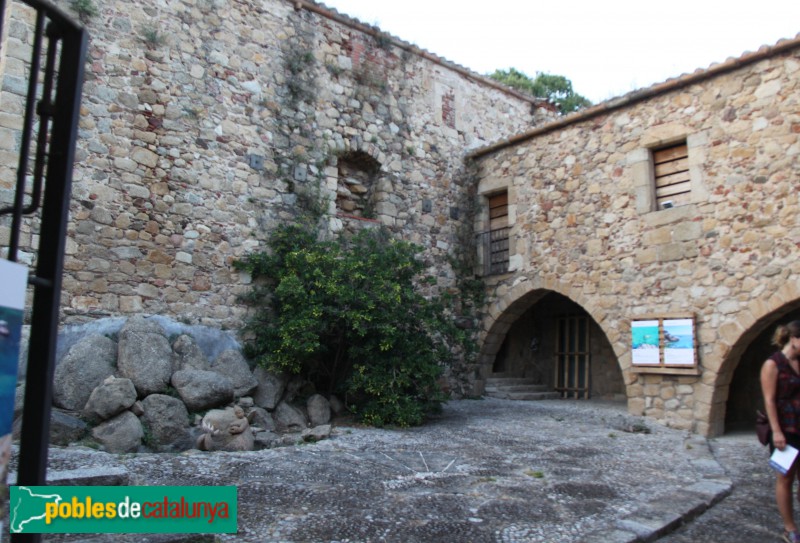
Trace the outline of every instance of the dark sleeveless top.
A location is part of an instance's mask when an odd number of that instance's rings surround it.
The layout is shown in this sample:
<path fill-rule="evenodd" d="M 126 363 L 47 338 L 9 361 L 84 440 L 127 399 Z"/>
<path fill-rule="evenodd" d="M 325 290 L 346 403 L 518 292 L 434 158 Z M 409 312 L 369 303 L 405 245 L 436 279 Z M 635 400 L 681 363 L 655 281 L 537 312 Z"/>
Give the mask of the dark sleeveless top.
<path fill-rule="evenodd" d="M 788 358 L 780 350 L 770 357 L 776 364 L 778 371 L 776 393 L 776 400 L 779 423 L 783 433 L 800 434 L 800 375 L 791 368 Z"/>

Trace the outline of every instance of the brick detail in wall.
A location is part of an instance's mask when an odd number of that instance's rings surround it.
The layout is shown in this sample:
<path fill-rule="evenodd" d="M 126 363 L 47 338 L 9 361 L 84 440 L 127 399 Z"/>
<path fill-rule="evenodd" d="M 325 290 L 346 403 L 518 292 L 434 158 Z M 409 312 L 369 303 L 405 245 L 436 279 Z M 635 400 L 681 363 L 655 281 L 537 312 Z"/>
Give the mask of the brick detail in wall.
<path fill-rule="evenodd" d="M 362 42 L 358 40 L 353 40 L 351 43 L 351 58 L 353 66 L 356 67 L 360 65 L 365 54 L 366 50 L 366 45 Z"/>

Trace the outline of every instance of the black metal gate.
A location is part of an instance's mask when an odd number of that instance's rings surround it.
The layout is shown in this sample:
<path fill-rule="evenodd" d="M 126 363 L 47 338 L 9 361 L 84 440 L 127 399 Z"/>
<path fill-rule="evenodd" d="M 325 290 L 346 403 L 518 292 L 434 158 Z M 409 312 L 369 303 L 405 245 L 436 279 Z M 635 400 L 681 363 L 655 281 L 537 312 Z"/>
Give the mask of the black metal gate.
<path fill-rule="evenodd" d="M 573 398 L 588 399 L 590 395 L 591 360 L 590 345 L 590 330 L 588 318 L 582 315 L 573 315 L 559 318 L 557 322 L 557 338 L 556 345 L 555 390 L 561 393 L 563 398 Z"/>
<path fill-rule="evenodd" d="M 28 365 L 22 425 L 17 485 L 45 485 L 53 380 L 66 229 L 70 198 L 72 173 L 88 37 L 84 28 L 50 3 L 39 0 L 18 0 L 35 10 L 35 18 L 28 77 L 13 204 L 0 210 L 0 215 L 11 215 L 12 221 L 7 260 L 17 261 L 20 248 L 20 235 L 25 215 L 38 224 L 39 240 L 35 268 L 30 274 L 29 283 L 33 289 Z M 7 25 L 7 0 L 0 0 L 0 43 L 3 30 Z M 39 534 L 12 535 L 13 541 L 40 541 Z"/>

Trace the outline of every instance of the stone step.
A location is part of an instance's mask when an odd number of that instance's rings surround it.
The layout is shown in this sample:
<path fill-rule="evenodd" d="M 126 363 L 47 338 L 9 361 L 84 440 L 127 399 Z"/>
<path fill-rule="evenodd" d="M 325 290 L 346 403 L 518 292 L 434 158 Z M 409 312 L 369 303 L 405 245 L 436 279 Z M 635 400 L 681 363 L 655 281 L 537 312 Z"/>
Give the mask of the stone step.
<path fill-rule="evenodd" d="M 529 384 L 534 385 L 539 384 L 536 380 L 532 378 L 514 377 L 490 377 L 486 379 L 486 385 L 520 385 Z"/>
<path fill-rule="evenodd" d="M 529 390 L 531 391 L 517 391 L 513 392 L 505 391 L 485 391 L 485 396 L 494 398 L 516 400 L 534 401 L 543 400 L 558 399 L 561 397 L 560 393 L 553 391 Z"/>
<path fill-rule="evenodd" d="M 560 393 L 552 391 L 548 391 L 546 392 L 521 392 L 509 393 L 507 399 L 513 400 L 530 401 L 550 400 L 557 399 L 561 397 Z"/>
<path fill-rule="evenodd" d="M 124 468 L 110 467 L 99 467 L 97 468 L 87 468 L 57 471 L 58 470 L 48 470 L 46 478 L 48 486 L 124 486 L 129 484 L 129 477 L 128 472 Z M 17 472 L 8 473 L 8 486 L 16 485 Z"/>
<path fill-rule="evenodd" d="M 548 385 L 538 384 L 511 384 L 507 385 L 488 385 L 484 388 L 486 392 L 548 392 L 552 389 Z"/>
<path fill-rule="evenodd" d="M 535 379 L 531 378 L 505 376 L 501 374 L 494 374 L 493 376 L 486 379 L 484 393 L 488 397 L 516 400 L 531 401 L 554 399 L 562 397 L 558 392 L 553 391 L 550 385 L 542 384 Z"/>

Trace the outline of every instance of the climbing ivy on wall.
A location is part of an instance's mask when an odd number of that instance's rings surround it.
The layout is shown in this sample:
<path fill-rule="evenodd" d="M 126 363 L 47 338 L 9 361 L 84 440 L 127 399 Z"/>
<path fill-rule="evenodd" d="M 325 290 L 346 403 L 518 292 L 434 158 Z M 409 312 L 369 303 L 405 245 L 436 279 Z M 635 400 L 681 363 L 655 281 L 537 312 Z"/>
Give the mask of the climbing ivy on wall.
<path fill-rule="evenodd" d="M 288 75 L 286 82 L 289 93 L 290 101 L 294 105 L 301 101 L 308 102 L 313 101 L 316 95 L 316 87 L 314 79 L 310 73 L 314 66 L 315 60 L 313 52 L 308 49 L 290 49 L 286 54 L 286 64 Z"/>
<path fill-rule="evenodd" d="M 271 116 L 279 144 L 274 146 L 275 160 L 278 167 L 278 174 L 287 191 L 295 196 L 285 200 L 289 205 L 287 210 L 298 222 L 311 223 L 321 220 L 327 208 L 327 204 L 322 195 L 322 183 L 325 167 L 330 161 L 329 151 L 315 132 L 319 86 L 317 80 L 319 65 L 316 54 L 317 46 L 315 25 L 307 20 L 308 12 L 292 12 L 287 22 L 293 29 L 291 36 L 283 45 L 281 58 L 283 66 L 284 86 L 277 95 L 279 102 Z M 274 223 L 263 230 L 267 236 L 274 227 Z"/>
<path fill-rule="evenodd" d="M 93 0 L 71 0 L 70 5 L 74 11 L 78 14 L 79 19 L 84 23 L 87 23 L 99 13 L 99 9 Z"/>

